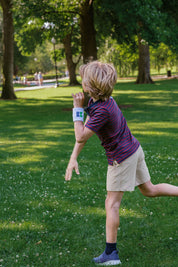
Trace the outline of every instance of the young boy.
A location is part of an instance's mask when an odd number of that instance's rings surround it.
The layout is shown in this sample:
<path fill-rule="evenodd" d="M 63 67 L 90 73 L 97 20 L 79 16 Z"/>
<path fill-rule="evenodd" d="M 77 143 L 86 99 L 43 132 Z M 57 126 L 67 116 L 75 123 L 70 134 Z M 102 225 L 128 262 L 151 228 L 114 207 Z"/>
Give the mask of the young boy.
<path fill-rule="evenodd" d="M 66 180 L 71 180 L 73 169 L 78 175 L 79 173 L 77 158 L 88 139 L 95 133 L 97 134 L 102 143 L 101 144 L 105 149 L 108 161 L 107 182 L 107 197 L 105 202 L 106 214 L 106 249 L 100 256 L 93 259 L 94 262 L 103 265 L 116 265 L 121 263 L 118 254 L 116 247 L 117 237 L 117 233 L 119 225 L 119 210 L 122 198 L 125 191 L 134 191 L 135 186 L 138 186 L 142 194 L 149 197 L 164 196 L 178 196 L 178 187 L 167 184 L 161 184 L 153 185 L 150 180 L 150 176 L 145 161 L 143 151 L 137 139 L 131 133 L 124 118 L 122 113 L 114 100 L 111 96 L 114 86 L 117 80 L 117 73 L 112 65 L 95 61 L 80 67 L 80 74 L 82 78 L 83 91 L 89 93 L 91 97 L 88 107 L 86 110 L 87 117 L 84 125 L 83 123 L 84 111 L 83 107 L 84 99 L 84 95 L 82 92 L 73 95 L 73 117 L 76 142 L 67 167 L 65 177 Z"/>

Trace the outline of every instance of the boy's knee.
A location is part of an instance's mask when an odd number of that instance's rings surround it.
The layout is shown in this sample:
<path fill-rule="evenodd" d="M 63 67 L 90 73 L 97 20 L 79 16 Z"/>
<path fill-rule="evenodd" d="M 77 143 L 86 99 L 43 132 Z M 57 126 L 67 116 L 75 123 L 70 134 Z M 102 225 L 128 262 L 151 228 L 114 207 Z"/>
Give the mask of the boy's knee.
<path fill-rule="evenodd" d="M 116 198 L 116 197 L 111 195 L 107 195 L 105 202 L 105 206 L 106 210 L 109 209 L 115 208 L 113 209 L 119 209 L 121 201 L 121 200 L 120 198 Z"/>
<path fill-rule="evenodd" d="M 154 191 L 147 191 L 145 192 L 146 191 L 142 192 L 143 195 L 147 197 L 155 197 L 156 195 Z"/>
<path fill-rule="evenodd" d="M 151 183 L 147 183 L 149 184 L 146 184 L 139 186 L 139 188 L 141 192 L 144 196 L 151 197 L 155 197 L 157 195 L 156 186 Z"/>

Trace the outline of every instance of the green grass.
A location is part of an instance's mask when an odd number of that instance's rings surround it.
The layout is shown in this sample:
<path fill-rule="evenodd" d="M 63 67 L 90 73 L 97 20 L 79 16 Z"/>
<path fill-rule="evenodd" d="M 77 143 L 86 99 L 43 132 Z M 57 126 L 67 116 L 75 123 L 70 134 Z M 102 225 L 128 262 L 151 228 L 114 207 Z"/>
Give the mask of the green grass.
<path fill-rule="evenodd" d="M 69 183 L 64 181 L 65 170 L 75 141 L 71 112 L 72 102 L 71 93 L 82 89 L 79 87 L 61 87 L 41 90 L 21 92 L 16 93 L 19 100 L 11 101 L 0 101 L 0 159 L 1 163 L 0 174 L 0 266 L 6 267 L 45 266 L 79 267 L 96 266 L 90 261 L 94 256 L 98 256 L 105 248 L 105 217 L 104 202 L 106 193 L 105 184 L 107 161 L 99 140 L 94 136 L 89 140 L 79 157 L 80 176 L 73 174 L 73 178 Z M 177 172 L 177 131 L 178 127 L 177 116 L 177 102 L 178 80 L 167 80 L 148 85 L 136 85 L 132 82 L 117 83 L 113 95 L 121 107 L 132 133 L 138 138 L 143 147 L 153 183 L 164 182 L 178 185 Z M 168 267 L 177 266 L 178 259 L 177 252 L 178 223 L 177 208 L 177 198 L 168 197 L 153 199 L 142 196 L 137 188 L 133 193 L 125 193 L 122 203 L 120 214 L 120 227 L 118 231 L 118 244 L 123 267 Z"/>

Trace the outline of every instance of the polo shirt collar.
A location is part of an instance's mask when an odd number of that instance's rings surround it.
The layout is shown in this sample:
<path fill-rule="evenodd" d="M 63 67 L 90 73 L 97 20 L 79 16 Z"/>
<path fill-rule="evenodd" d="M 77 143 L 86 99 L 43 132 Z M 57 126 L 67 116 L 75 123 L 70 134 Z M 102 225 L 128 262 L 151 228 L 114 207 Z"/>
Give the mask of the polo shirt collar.
<path fill-rule="evenodd" d="M 91 108 L 92 108 L 100 102 L 103 100 L 100 99 L 96 101 L 94 103 L 92 98 L 91 103 L 92 101 L 91 105 L 85 108 L 84 109 L 88 116 L 89 115 L 90 116 L 89 112 Z"/>

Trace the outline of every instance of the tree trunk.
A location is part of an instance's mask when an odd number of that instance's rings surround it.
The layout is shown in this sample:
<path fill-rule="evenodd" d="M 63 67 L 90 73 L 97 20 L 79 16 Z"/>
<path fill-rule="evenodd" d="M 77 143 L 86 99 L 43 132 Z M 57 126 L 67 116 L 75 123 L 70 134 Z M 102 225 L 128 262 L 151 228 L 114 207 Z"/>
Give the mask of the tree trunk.
<path fill-rule="evenodd" d="M 3 48 L 2 41 L 3 43 L 2 38 L 2 26 L 3 28 L 2 23 L 2 19 L 1 18 L 3 18 L 3 13 L 1 13 L 1 9 L 0 8 L 0 85 L 1 83 L 2 69 L 2 52 Z"/>
<path fill-rule="evenodd" d="M 81 40 L 81 46 L 83 59 L 83 63 L 86 63 L 95 60 L 97 60 L 97 56 L 96 37 L 96 32 L 94 27 L 93 0 L 85 0 L 85 2 L 81 5 L 80 16 L 80 20 Z"/>
<path fill-rule="evenodd" d="M 65 52 L 66 59 L 67 63 L 67 67 L 69 72 L 69 81 L 70 79 L 69 85 L 79 85 L 79 83 L 76 78 L 76 67 L 78 63 L 79 62 L 75 63 L 74 64 L 72 57 L 71 40 L 71 35 L 73 33 L 67 34 L 65 38 L 64 37 L 63 41 Z"/>
<path fill-rule="evenodd" d="M 14 63 L 13 65 L 14 57 L 14 30 L 13 26 L 12 5 L 12 0 L 0 0 L 3 10 L 3 88 L 1 98 L 6 99 L 16 99 L 16 96 L 14 92 L 13 81 L 13 71 Z"/>
<path fill-rule="evenodd" d="M 139 53 L 138 70 L 138 75 L 136 83 L 139 84 L 144 84 L 153 83 L 153 82 L 150 75 L 150 59 L 149 50 L 149 46 L 146 42 L 141 40 L 140 36 L 139 35 L 138 40 Z"/>

